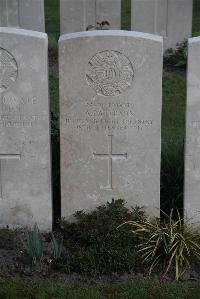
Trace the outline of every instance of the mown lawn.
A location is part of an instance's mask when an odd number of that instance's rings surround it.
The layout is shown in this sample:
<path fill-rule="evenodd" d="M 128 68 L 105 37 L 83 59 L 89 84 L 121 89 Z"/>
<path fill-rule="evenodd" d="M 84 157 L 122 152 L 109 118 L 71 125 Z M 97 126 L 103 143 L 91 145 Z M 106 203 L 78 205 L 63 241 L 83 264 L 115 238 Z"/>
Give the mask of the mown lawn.
<path fill-rule="evenodd" d="M 122 16 L 121 29 L 126 30 L 131 30 L 131 0 L 122 0 Z"/>
<path fill-rule="evenodd" d="M 186 80 L 184 76 L 175 74 L 168 74 L 163 77 L 163 98 L 162 121 L 162 140 L 171 140 L 176 139 L 183 140 L 184 136 L 185 120 L 185 110 L 186 88 Z"/>
<path fill-rule="evenodd" d="M 46 27 L 46 31 L 50 37 L 55 39 L 58 40 L 60 32 L 60 28 L 59 13 L 59 0 L 45 0 L 45 11 Z"/>
<path fill-rule="evenodd" d="M 192 283 L 181 283 L 161 284 L 149 281 L 135 281 L 124 284 L 89 285 L 58 284 L 53 283 L 41 282 L 9 281 L 0 281 L 0 298 L 3 299 L 141 299 L 200 299 L 200 285 Z"/>

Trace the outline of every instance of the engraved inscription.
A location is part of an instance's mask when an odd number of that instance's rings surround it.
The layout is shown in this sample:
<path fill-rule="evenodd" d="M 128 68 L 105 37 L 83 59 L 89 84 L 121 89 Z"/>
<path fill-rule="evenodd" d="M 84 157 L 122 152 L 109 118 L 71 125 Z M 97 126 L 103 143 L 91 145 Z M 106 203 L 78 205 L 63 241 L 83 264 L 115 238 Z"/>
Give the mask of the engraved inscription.
<path fill-rule="evenodd" d="M 6 90 L 16 81 L 18 73 L 18 69 L 16 61 L 13 56 L 9 52 L 2 48 L 0 48 L 0 93 L 4 92 Z"/>
<path fill-rule="evenodd" d="M 65 120 L 65 124 L 72 130 L 85 131 L 104 131 L 106 130 L 110 132 L 117 131 L 133 130 L 141 131 L 145 129 L 151 128 L 154 124 L 154 120 L 137 117 L 133 103 L 127 102 L 122 103 L 118 101 L 114 102 L 98 103 L 94 103 L 91 101 L 87 101 L 83 109 L 74 113 L 68 113 L 62 116 Z"/>
<path fill-rule="evenodd" d="M 198 120 L 192 120 L 188 122 L 188 130 L 193 130 L 192 131 L 192 135 L 190 131 L 188 133 L 187 139 L 186 142 L 188 148 L 188 152 L 192 151 L 192 154 L 197 148 L 199 152 L 200 142 L 199 130 L 200 128 L 200 121 Z"/>
<path fill-rule="evenodd" d="M 24 127 L 32 127 L 40 124 L 46 120 L 46 116 L 44 115 L 26 115 L 18 114 L 20 115 L 11 114 L 7 114 L 1 115 L 0 113 L 0 128 L 3 127 L 13 127 L 17 128 Z"/>
<path fill-rule="evenodd" d="M 38 102 L 37 98 L 33 97 L 23 97 L 12 94 L 14 93 L 8 92 L 4 95 L 2 95 L 0 103 L 0 111 L 4 113 L 27 113 L 27 109 L 30 111 L 32 111 L 34 104 L 35 106 Z"/>
<path fill-rule="evenodd" d="M 191 121 L 189 124 L 189 126 L 195 129 L 199 129 L 200 127 L 200 121 Z"/>
<path fill-rule="evenodd" d="M 133 66 L 129 59 L 123 54 L 117 51 L 111 50 L 107 50 L 102 52 L 98 53 L 89 61 L 88 65 L 88 69 L 86 74 L 86 78 L 88 85 L 94 89 L 98 95 L 109 96 L 115 96 L 119 95 L 128 89 L 131 85 L 133 81 L 134 77 L 134 73 Z"/>
<path fill-rule="evenodd" d="M 121 154 L 113 153 L 113 148 L 112 141 L 113 135 L 108 135 L 109 140 L 108 141 L 108 153 L 93 153 L 94 157 L 104 159 L 108 159 L 108 187 L 105 189 L 109 189 L 112 190 L 113 188 L 113 159 L 126 159 L 127 161 L 127 153 Z"/>
<path fill-rule="evenodd" d="M 27 128 L 39 125 L 46 121 L 47 114 L 34 114 L 35 108 L 38 102 L 37 98 L 33 96 L 27 97 L 23 97 L 15 95 L 11 92 L 5 92 L 7 93 L 1 96 L 0 107 L 0 128 L 6 127 L 15 128 L 23 128 L 21 127 Z"/>

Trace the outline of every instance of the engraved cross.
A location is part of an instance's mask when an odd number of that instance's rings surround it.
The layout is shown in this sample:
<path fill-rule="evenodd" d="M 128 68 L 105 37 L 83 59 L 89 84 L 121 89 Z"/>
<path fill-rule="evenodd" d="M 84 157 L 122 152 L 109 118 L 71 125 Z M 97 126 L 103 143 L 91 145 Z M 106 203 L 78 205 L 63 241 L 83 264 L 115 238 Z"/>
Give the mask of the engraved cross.
<path fill-rule="evenodd" d="M 108 153 L 93 153 L 94 157 L 104 159 L 108 159 L 108 179 L 109 185 L 108 189 L 114 190 L 113 189 L 113 160 L 117 159 L 121 159 L 122 158 L 127 159 L 127 153 L 121 154 L 113 153 L 113 145 L 112 143 L 113 139 L 113 135 L 108 135 Z"/>
<path fill-rule="evenodd" d="M 4 199 L 3 198 L 3 188 L 2 184 L 3 186 L 2 181 L 2 161 L 11 160 L 19 160 L 21 159 L 21 155 L 19 154 L 0 154 L 0 200 Z"/>

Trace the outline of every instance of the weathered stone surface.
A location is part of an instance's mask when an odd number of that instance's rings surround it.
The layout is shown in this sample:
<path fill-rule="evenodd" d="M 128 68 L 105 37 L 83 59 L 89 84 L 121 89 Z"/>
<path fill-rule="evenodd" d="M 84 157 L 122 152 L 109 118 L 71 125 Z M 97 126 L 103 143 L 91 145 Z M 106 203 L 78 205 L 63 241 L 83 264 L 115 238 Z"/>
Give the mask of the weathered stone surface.
<path fill-rule="evenodd" d="M 132 30 L 160 35 L 164 37 L 164 48 L 175 47 L 177 43 L 179 43 L 187 39 L 191 36 L 192 28 L 192 18 L 193 0 L 132 0 Z"/>
<path fill-rule="evenodd" d="M 192 222 L 199 222 L 200 220 L 200 178 L 200 38 L 190 38 L 188 44 L 189 49 L 188 60 L 188 67 L 187 90 L 187 106 L 186 135 L 185 158 L 185 179 L 184 206 L 186 215 L 188 218 L 192 218 Z"/>
<path fill-rule="evenodd" d="M 96 22 L 101 22 L 106 20 L 109 21 L 110 24 L 109 29 L 118 30 L 116 29 L 121 29 L 121 0 L 96 0 Z"/>
<path fill-rule="evenodd" d="M 37 32 L 23 30 L 21 29 L 0 28 L 0 226 L 8 225 L 12 227 L 22 226 L 31 228 L 36 222 L 42 230 L 51 230 L 52 222 L 51 176 L 50 147 L 49 114 L 48 85 L 47 51 L 48 45 L 46 34 Z"/>
<path fill-rule="evenodd" d="M 62 35 L 59 42 L 60 48 L 60 95 L 61 133 L 61 178 L 62 200 L 62 216 L 70 219 L 71 215 L 78 210 L 90 210 L 103 203 L 112 199 L 124 198 L 130 206 L 140 205 L 146 208 L 149 215 L 159 215 L 160 198 L 159 194 L 160 186 L 160 139 L 161 117 L 162 51 L 162 38 L 146 34 L 124 31 L 94 31 Z"/>
<path fill-rule="evenodd" d="M 45 30 L 44 4 L 44 0 L 1 0 L 0 3 L 0 26 L 5 27 L 13 27 L 26 29 L 31 30 L 44 32 Z"/>
<path fill-rule="evenodd" d="M 70 33 L 82 31 L 85 31 L 89 25 L 94 25 L 98 22 L 101 22 L 107 20 L 110 24 L 109 29 L 121 29 L 121 0 L 60 0 L 60 11 L 61 33 Z"/>

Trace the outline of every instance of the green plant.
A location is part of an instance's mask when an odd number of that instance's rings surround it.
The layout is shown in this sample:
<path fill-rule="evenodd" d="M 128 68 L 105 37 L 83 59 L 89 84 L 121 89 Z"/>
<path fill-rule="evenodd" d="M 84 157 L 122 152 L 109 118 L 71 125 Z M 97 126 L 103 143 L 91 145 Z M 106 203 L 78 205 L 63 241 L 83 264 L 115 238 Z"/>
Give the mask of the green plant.
<path fill-rule="evenodd" d="M 173 219 L 174 214 L 172 210 L 169 216 L 165 214 L 165 218 L 162 222 L 157 218 L 153 223 L 147 220 L 141 223 L 134 221 L 128 221 L 127 223 L 133 227 L 132 232 L 139 237 L 139 242 L 138 247 L 139 251 L 142 255 L 143 263 L 147 263 L 149 266 L 149 273 L 150 275 L 156 266 L 160 266 L 165 273 L 167 273 L 171 270 L 175 270 L 175 279 L 179 280 L 182 275 L 190 268 L 192 260 L 195 259 L 199 260 L 200 256 L 200 234 L 191 225 L 184 223 L 178 211 Z"/>
<path fill-rule="evenodd" d="M 53 233 L 51 235 L 51 239 L 52 255 L 54 260 L 58 260 L 62 257 L 61 256 L 63 249 L 63 240 L 62 236 L 60 236 L 56 238 L 55 237 Z"/>
<path fill-rule="evenodd" d="M 134 271 L 141 265 L 140 258 L 135 250 L 137 241 L 131 237 L 131 233 L 125 228 L 117 229 L 118 225 L 130 219 L 140 221 L 145 218 L 143 210 L 138 207 L 129 210 L 125 205 L 125 201 L 120 199 L 118 200 L 114 200 L 98 207 L 94 211 L 87 213 L 80 211 L 75 213 L 75 223 L 70 223 L 63 219 L 61 221 L 61 225 L 64 244 L 69 250 L 69 255 L 65 260 L 65 256 L 63 254 L 63 269 L 68 272 L 75 272 L 90 276 L 94 276 L 98 275 Z"/>
<path fill-rule="evenodd" d="M 37 226 L 37 224 L 35 224 L 33 230 L 27 233 L 27 238 L 25 246 L 26 250 L 27 253 L 31 261 L 32 265 L 35 265 L 38 261 L 40 264 L 43 253 L 43 241 L 41 235 Z"/>
<path fill-rule="evenodd" d="M 187 60 L 187 54 L 188 52 L 187 47 L 187 43 L 185 40 L 183 43 L 179 43 L 175 49 L 169 48 L 171 49 L 167 49 L 164 53 L 164 65 L 170 66 L 178 68 L 182 68 L 184 69 L 186 68 Z"/>

